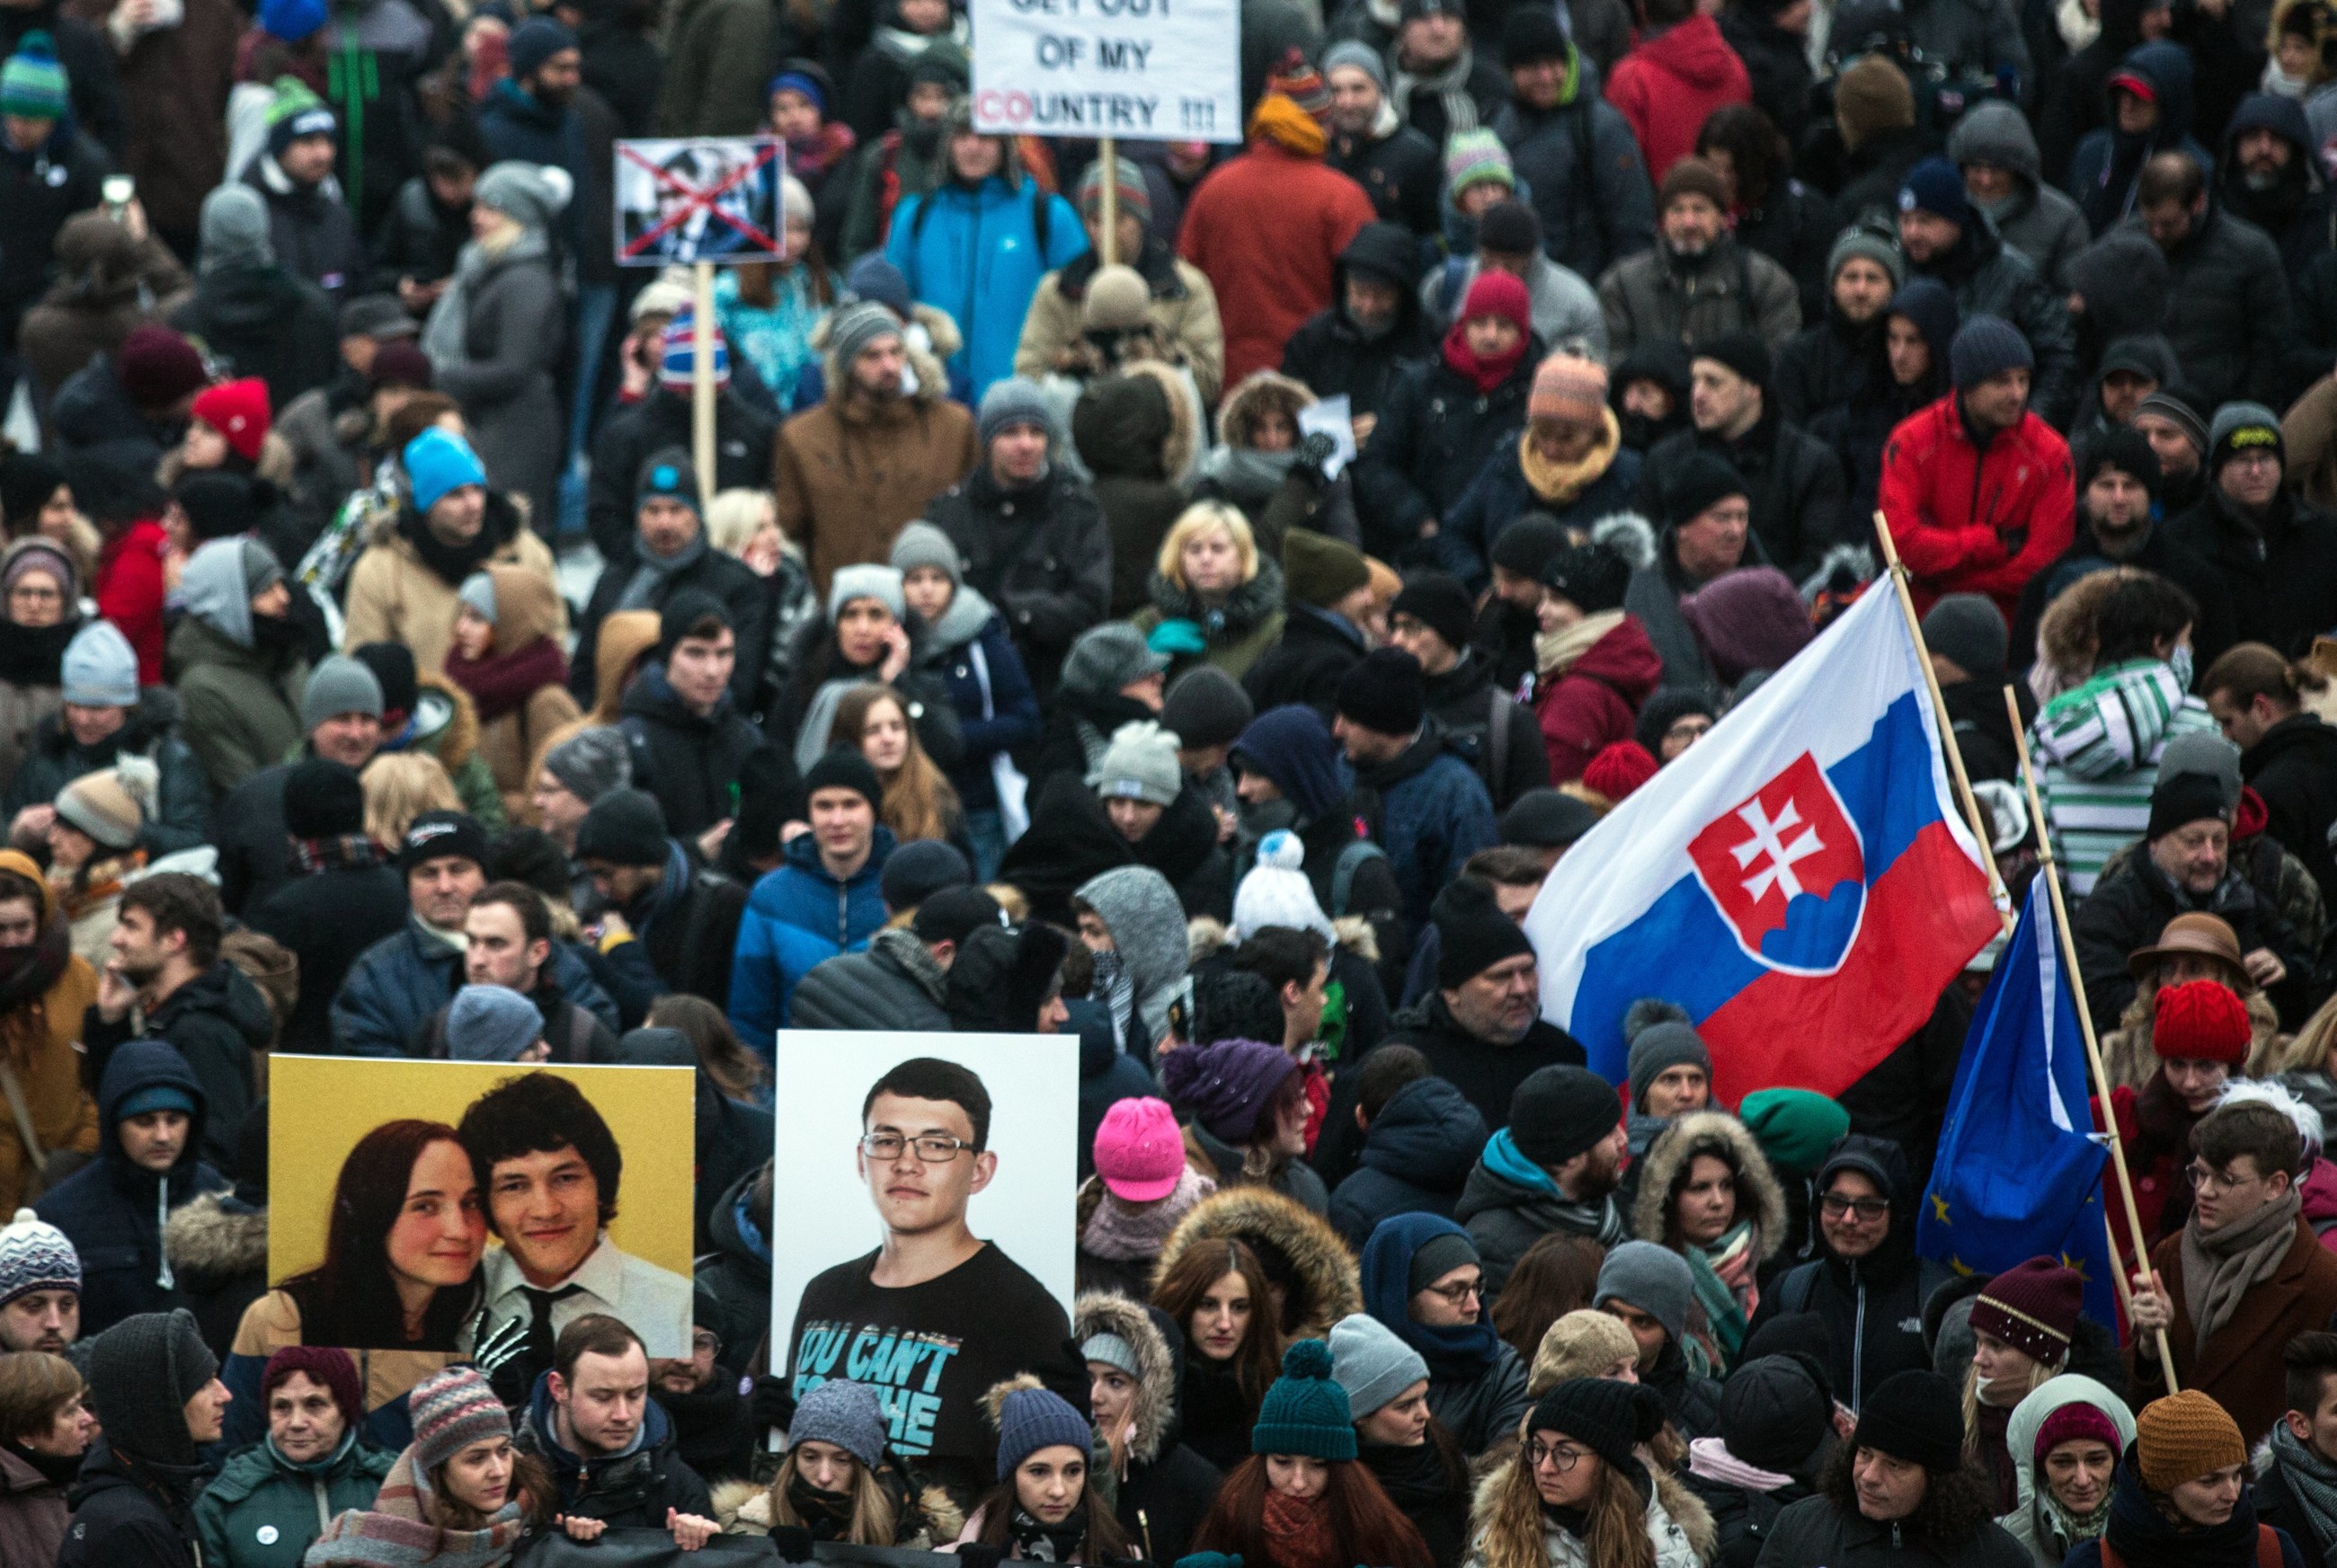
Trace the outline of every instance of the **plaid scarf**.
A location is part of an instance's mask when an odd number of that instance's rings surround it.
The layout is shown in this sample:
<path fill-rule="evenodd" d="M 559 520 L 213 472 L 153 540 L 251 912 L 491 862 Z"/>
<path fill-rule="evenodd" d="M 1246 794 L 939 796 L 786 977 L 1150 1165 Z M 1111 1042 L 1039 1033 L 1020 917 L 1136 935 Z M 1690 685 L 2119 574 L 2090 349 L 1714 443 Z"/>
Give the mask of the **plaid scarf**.
<path fill-rule="evenodd" d="M 363 833 L 313 839 L 294 838 L 290 842 L 295 874 L 304 876 L 336 869 L 363 869 L 384 862 L 380 850 Z"/>

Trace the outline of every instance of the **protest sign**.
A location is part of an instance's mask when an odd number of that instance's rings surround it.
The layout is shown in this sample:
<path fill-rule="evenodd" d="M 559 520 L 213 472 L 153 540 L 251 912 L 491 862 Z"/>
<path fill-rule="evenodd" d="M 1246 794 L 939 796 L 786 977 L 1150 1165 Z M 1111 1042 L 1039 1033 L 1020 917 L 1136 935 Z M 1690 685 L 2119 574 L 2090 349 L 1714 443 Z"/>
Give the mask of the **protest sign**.
<path fill-rule="evenodd" d="M 1237 46 L 1241 22 L 1237 0 L 975 0 L 972 15 L 973 128 L 984 133 L 1233 142 L 1243 140 Z"/>
<path fill-rule="evenodd" d="M 270 1063 L 269 1132 L 271 1185 L 269 1271 L 279 1317 L 296 1313 L 302 1342 L 360 1349 L 465 1350 L 505 1320 L 528 1320 L 525 1290 L 580 1289 L 553 1307 L 553 1328 L 586 1311 L 609 1312 L 629 1323 L 653 1358 L 690 1354 L 695 1072 L 681 1067 L 544 1066 L 278 1056 Z"/>
<path fill-rule="evenodd" d="M 616 258 L 620 265 L 643 267 L 714 261 L 729 263 L 778 259 L 784 248 L 779 194 L 784 164 L 781 144 L 772 138 L 623 139 L 615 143 L 613 182 Z"/>

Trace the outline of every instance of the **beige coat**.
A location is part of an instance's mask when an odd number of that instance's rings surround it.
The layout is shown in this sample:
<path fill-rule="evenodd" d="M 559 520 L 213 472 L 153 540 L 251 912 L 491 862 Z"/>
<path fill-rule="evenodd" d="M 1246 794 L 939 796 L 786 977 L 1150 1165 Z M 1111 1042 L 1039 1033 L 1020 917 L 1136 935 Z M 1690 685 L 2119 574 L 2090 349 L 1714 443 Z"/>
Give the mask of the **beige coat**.
<path fill-rule="evenodd" d="M 418 672 L 435 673 L 442 669 L 458 609 L 458 591 L 424 564 L 411 542 L 396 531 L 397 513 L 376 519 L 370 543 L 351 570 L 346 609 L 345 650 L 378 641 L 402 641 L 412 650 Z M 523 522 L 511 539 L 489 559 L 488 565 L 516 565 L 533 572 L 552 589 L 556 636 L 566 636 L 566 611 L 558 595 L 555 562 L 547 546 Z"/>
<path fill-rule="evenodd" d="M 514 818 L 533 781 L 528 768 L 536 745 L 547 735 L 580 718 L 582 711 L 564 686 L 550 682 L 533 692 L 518 708 L 480 724 L 476 746 L 505 799 L 506 812 Z M 498 657 L 523 650 L 542 638 L 556 637 L 562 609 L 555 586 L 523 565 L 499 565 L 488 569 L 495 587 L 497 618 L 490 656 Z"/>
<path fill-rule="evenodd" d="M 1182 297 L 1164 298 L 1154 293 L 1146 313 L 1161 339 L 1179 351 L 1192 372 L 1203 404 L 1213 407 L 1222 393 L 1224 371 L 1224 335 L 1214 289 L 1200 269 L 1179 258 L 1174 261 L 1177 278 L 1183 289 Z M 1014 360 L 1015 375 L 1036 380 L 1061 367 L 1061 361 L 1081 342 L 1081 304 L 1061 293 L 1060 269 L 1045 274 L 1040 281 L 1024 322 Z"/>
<path fill-rule="evenodd" d="M 66 1149 L 90 1154 L 98 1148 L 95 1105 L 83 1086 L 78 1043 L 84 1011 L 97 998 L 96 972 L 78 956 L 70 956 L 58 978 L 37 1001 L 0 1017 L 0 1050 L 16 1075 L 30 1122 L 45 1154 Z M 24 1148 L 15 1115 L 0 1103 L 0 1208 L 10 1213 L 37 1194 L 26 1183 L 38 1168 Z M 56 902 L 37 865 L 20 851 L 0 851 L 0 866 L 41 889 L 40 920 L 44 929 L 57 915 Z"/>
<path fill-rule="evenodd" d="M 846 565 L 885 561 L 900 528 L 921 516 L 930 500 L 962 481 L 981 460 L 973 415 L 963 405 L 948 400 L 943 384 L 923 380 L 915 394 L 876 404 L 855 392 L 848 374 L 831 349 L 826 355 L 827 399 L 783 424 L 777 444 L 774 487 L 777 523 L 801 548 L 814 576 L 816 591 L 824 597 L 834 571 Z"/>

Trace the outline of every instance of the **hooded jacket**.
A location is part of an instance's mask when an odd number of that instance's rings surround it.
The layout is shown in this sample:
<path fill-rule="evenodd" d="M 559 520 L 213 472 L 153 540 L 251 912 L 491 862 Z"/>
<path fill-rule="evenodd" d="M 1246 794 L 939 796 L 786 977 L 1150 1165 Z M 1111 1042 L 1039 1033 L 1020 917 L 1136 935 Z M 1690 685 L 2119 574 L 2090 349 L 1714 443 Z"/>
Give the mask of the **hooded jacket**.
<path fill-rule="evenodd" d="M 56 961 L 55 979 L 35 994 L 20 996 L 0 1018 L 0 1037 L 17 1074 L 25 1108 L 42 1146 L 37 1154 L 25 1150 L 15 1115 L 0 1119 L 0 1201 L 15 1205 L 24 1201 L 26 1183 L 38 1174 L 49 1154 L 64 1150 L 90 1154 L 97 1149 L 96 1109 L 83 1086 L 78 1046 L 84 1012 L 96 999 L 97 976 L 86 961 L 70 951 L 52 887 L 28 855 L 14 849 L 0 850 L 0 868 L 24 878 L 39 890 L 37 941 L 48 951 L 26 966 L 26 982 L 36 981 L 41 964 Z"/>
<path fill-rule="evenodd" d="M 1640 42 L 1612 68 L 1605 94 L 1628 122 L 1643 153 L 1648 178 L 1659 182 L 1674 163 L 1694 152 L 1697 134 L 1714 110 L 1727 104 L 1752 102 L 1749 73 L 1709 15 L 1697 15 Z"/>
<path fill-rule="evenodd" d="M 1380 1222 L 1397 1214 L 1421 1213 L 1450 1217 L 1489 1136 L 1486 1118 L 1451 1082 L 1432 1076 L 1406 1085 L 1387 1100 L 1364 1134 L 1359 1168 L 1338 1184 L 1330 1200 L 1329 1220 L 1343 1239 L 1360 1251 Z"/>
<path fill-rule="evenodd" d="M 1553 783 L 1565 784 L 1579 779 L 1590 760 L 1608 745 L 1632 737 L 1638 711 L 1663 678 L 1664 664 L 1638 618 L 1623 612 L 1619 620 L 1562 671 L 1554 671 L 1538 681 L 1534 702 Z"/>
<path fill-rule="evenodd" d="M 2166 254 L 2175 285 L 2165 326 L 2187 383 L 2197 389 L 2206 407 L 2242 398 L 2285 404 L 2288 375 L 2284 365 L 2291 315 L 2288 286 L 2279 248 L 2264 232 L 2211 200 L 2186 237 Z M 2139 216 L 2127 220 L 2128 227 L 2140 227 Z"/>
<path fill-rule="evenodd" d="M 2225 209 L 2264 230 L 2278 246 L 2292 292 L 2297 290 L 2313 259 L 2337 247 L 2337 195 L 2323 174 L 2315 151 L 2318 144 L 2299 102 L 2275 93 L 2258 93 L 2243 99 L 2225 128 L 2215 189 L 2217 201 Z M 2290 160 L 2272 182 L 2261 190 L 2252 187 L 2237 159 L 2237 142 L 2247 131 L 2269 129 L 2290 145 Z"/>
<path fill-rule="evenodd" d="M 1364 1310 L 1354 1257 L 1325 1220 L 1287 1197 L 1258 1185 L 1244 1185 L 1222 1190 L 1198 1202 L 1179 1223 L 1162 1249 L 1155 1278 L 1165 1278 L 1190 1249 L 1214 1241 L 1240 1240 L 1258 1255 L 1271 1282 L 1283 1291 L 1280 1329 L 1285 1343 L 1299 1338 L 1324 1338 L 1334 1322 Z"/>
<path fill-rule="evenodd" d="M 906 929 L 886 928 L 875 933 L 865 950 L 840 953 L 816 965 L 795 988 L 790 1005 L 790 1023 L 798 1028 L 881 1030 L 891 1029 L 947 1031 L 951 1026 L 944 1004 L 947 976 L 919 937 Z"/>
<path fill-rule="evenodd" d="M 1128 1427 L 1126 1462 L 1114 1497 L 1115 1515 L 1147 1561 L 1170 1563 L 1185 1554 L 1221 1479 L 1216 1467 L 1181 1442 L 1178 1405 L 1183 1374 L 1183 1332 L 1156 1310 L 1115 1292 L 1085 1291 L 1075 1300 L 1072 1321 L 1072 1339 L 1082 1343 L 1099 1334 L 1113 1335 L 1129 1347 L 1137 1364 Z"/>
<path fill-rule="evenodd" d="M 1407 365 L 1428 357 L 1437 347 L 1416 296 L 1419 274 L 1418 244 L 1413 235 L 1391 222 L 1367 223 L 1339 254 L 1335 267 L 1331 304 L 1301 325 L 1284 346 L 1281 373 L 1305 385 L 1320 398 L 1346 394 L 1357 417 L 1377 415 L 1397 374 Z M 1357 271 L 1394 285 L 1398 295 L 1397 314 L 1388 329 L 1375 336 L 1366 336 L 1346 308 L 1346 279 Z"/>
<path fill-rule="evenodd" d="M 1513 99 L 1496 112 L 1491 126 L 1509 150 L 1515 172 L 1540 219 L 1545 255 L 1585 279 L 1597 280 L 1617 261 L 1655 244 L 1656 215 L 1648 167 L 1631 122 L 1602 93 L 1599 68 L 1568 41 L 1567 71 L 1557 103 L 1539 111 Z"/>
<path fill-rule="evenodd" d="M 2194 68 L 2189 50 L 2169 39 L 2142 43 L 2128 54 L 2105 83 L 2104 123 L 2077 142 L 2064 182 L 2096 232 L 2104 232 L 2134 211 L 2138 174 L 2148 157 L 2159 151 L 2180 151 L 2193 157 L 2204 172 L 2214 174 L 2214 159 L 2192 135 L 2194 106 Z M 2155 124 L 2145 134 L 2130 135 L 2118 130 L 2108 82 L 2128 73 L 2149 84 L 2156 93 L 2159 112 Z"/>
<path fill-rule="evenodd" d="M 2046 1419 L 2066 1405 L 2088 1404 L 2110 1420 L 2119 1435 L 2118 1454 L 2135 1440 L 2135 1419 L 2125 1401 L 2095 1378 L 2064 1372 L 2032 1389 L 2011 1412 L 2006 1432 L 2006 1447 L 2015 1461 L 2018 1503 L 2010 1513 L 1999 1516 L 1998 1524 L 2029 1550 L 2039 1568 L 2058 1568 L 2076 1544 L 2062 1539 L 2039 1499 L 2037 1477 L 2040 1466 L 2023 1456 L 2031 1456 Z"/>
<path fill-rule="evenodd" d="M 1124 619 L 1145 603 L 1145 584 L 1163 538 L 1188 501 L 1181 481 L 1197 450 L 1198 421 L 1173 369 L 1140 361 L 1120 374 L 1093 381 L 1082 391 L 1071 413 L 1071 432 L 1079 457 L 1092 475 L 1089 486 L 1110 538 L 1109 615 Z M 1042 685 L 1041 669 L 1032 669 L 1034 686 L 1043 695 L 1051 689 L 1051 670 Z M 1023 567 L 1011 572 L 1018 580 L 1030 570 Z"/>
<path fill-rule="evenodd" d="M 1393 1215 L 1380 1225 L 1364 1250 L 1361 1280 L 1367 1313 L 1426 1359 L 1429 1369 L 1428 1398 L 1432 1413 L 1464 1454 L 1478 1455 L 1515 1432 L 1530 1407 L 1527 1366 L 1516 1350 L 1495 1333 L 1488 1312 L 1481 1310 L 1475 1323 L 1432 1328 L 1411 1318 L 1411 1266 L 1417 1251 L 1437 1237 L 1465 1235 L 1461 1226 L 1448 1217 L 1423 1213 Z"/>
<path fill-rule="evenodd" d="M 200 1154 L 207 1141 L 207 1094 L 182 1056 L 164 1039 L 141 1039 L 120 1046 L 106 1061 L 99 1092 L 99 1156 L 35 1202 L 38 1217 L 58 1227 L 73 1243 L 82 1263 L 82 1334 L 86 1339 L 135 1313 L 164 1311 L 178 1304 L 174 1276 L 165 1262 L 162 1242 L 163 1213 L 201 1193 L 225 1190 L 230 1183 Z M 176 1164 L 161 1177 L 131 1161 L 118 1137 L 119 1106 L 138 1090 L 168 1086 L 194 1104 L 187 1141 Z"/>
<path fill-rule="evenodd" d="M 132 1039 L 157 1040 L 173 1047 L 204 1088 L 210 1121 L 190 1136 L 200 1142 L 199 1154 L 224 1169 L 233 1164 L 238 1129 L 253 1101 L 257 1053 L 266 1051 L 274 1030 L 269 1006 L 257 986 L 231 963 L 220 958 L 144 1014 L 143 1033 L 132 1037 L 128 1018 L 116 1024 L 104 1023 L 93 1007 L 83 1016 L 82 1039 L 93 1071 L 103 1074 L 114 1049 Z M 101 1115 L 102 1144 L 112 1135 Z"/>
<path fill-rule="evenodd" d="M 2092 241 L 2091 231 L 2078 205 L 2061 190 L 2043 182 L 2040 155 L 2029 121 L 2013 102 L 1990 97 L 1974 105 L 1957 122 L 1947 141 L 1947 156 L 1960 166 L 1982 161 L 2013 173 L 2018 182 L 2013 193 L 1986 210 L 2004 243 L 2026 257 L 2040 277 L 2058 292 L 2068 289 L 2068 264 Z"/>
<path fill-rule="evenodd" d="M 369 264 L 349 206 L 338 180 L 329 173 L 316 185 L 298 185 L 282 170 L 272 155 L 264 152 L 246 168 L 240 182 L 258 192 L 268 206 L 271 244 L 279 263 L 298 277 L 316 284 L 337 303 L 361 291 Z"/>
<path fill-rule="evenodd" d="M 308 668 L 295 648 L 256 640 L 238 551 L 223 549 L 189 565 L 182 589 L 186 610 L 169 637 L 169 660 L 186 717 L 185 733 L 214 789 L 224 794 L 289 752 L 300 740 L 299 704 Z"/>
<path fill-rule="evenodd" d="M 728 1014 L 739 1037 L 760 1047 L 788 1017 L 789 998 L 797 983 L 820 962 L 838 953 L 859 950 L 886 919 L 878 881 L 895 842 L 890 828 L 876 824 L 866 862 L 847 878 L 838 879 L 824 866 L 815 834 L 803 834 L 787 843 L 781 865 L 756 882 L 740 921 L 732 972 Z"/>
<path fill-rule="evenodd" d="M 1785 1196 L 1767 1159 L 1750 1133 L 1733 1116 L 1709 1110 L 1679 1117 L 1652 1143 L 1641 1171 L 1630 1218 L 1636 1237 L 1665 1246 L 1674 1246 L 1666 1209 L 1671 1187 L 1689 1155 L 1716 1144 L 1726 1146 L 1736 1171 L 1736 1220 L 1753 1222 L 1757 1237 L 1756 1261 L 1766 1262 L 1790 1240 Z"/>

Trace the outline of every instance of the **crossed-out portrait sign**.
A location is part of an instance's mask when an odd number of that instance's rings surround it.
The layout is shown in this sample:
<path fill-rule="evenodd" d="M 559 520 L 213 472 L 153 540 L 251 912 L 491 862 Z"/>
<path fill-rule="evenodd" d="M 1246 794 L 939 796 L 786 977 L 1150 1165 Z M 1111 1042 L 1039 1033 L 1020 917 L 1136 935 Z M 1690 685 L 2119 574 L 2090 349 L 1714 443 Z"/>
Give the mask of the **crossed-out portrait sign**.
<path fill-rule="evenodd" d="M 1228 142 L 1241 141 L 1238 0 L 974 0 L 972 11 L 973 129 L 983 133 Z"/>
<path fill-rule="evenodd" d="M 784 165 L 782 143 L 772 138 L 623 139 L 615 143 L 613 182 L 617 261 L 623 266 L 660 267 L 705 261 L 732 263 L 780 259 L 783 248 L 779 191 Z"/>

